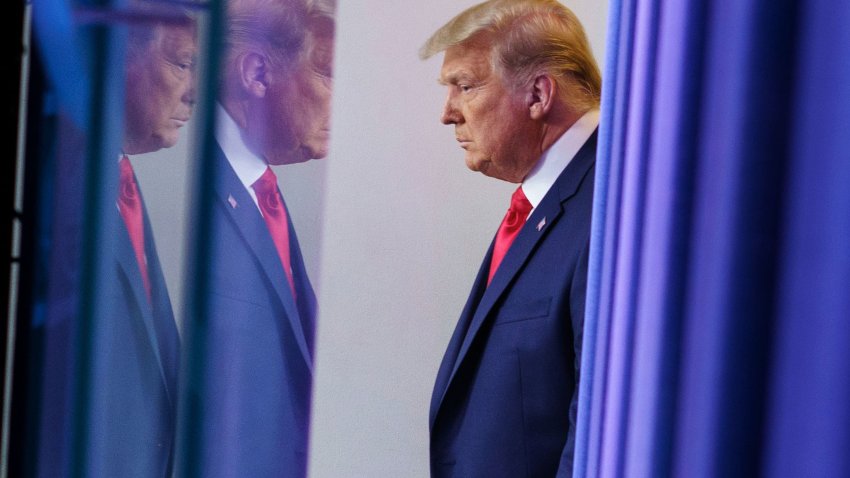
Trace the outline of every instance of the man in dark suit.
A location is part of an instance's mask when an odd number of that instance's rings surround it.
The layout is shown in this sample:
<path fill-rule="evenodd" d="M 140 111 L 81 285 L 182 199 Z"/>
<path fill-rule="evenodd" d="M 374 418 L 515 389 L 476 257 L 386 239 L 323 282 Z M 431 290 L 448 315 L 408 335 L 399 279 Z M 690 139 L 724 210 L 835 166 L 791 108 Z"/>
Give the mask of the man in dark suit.
<path fill-rule="evenodd" d="M 93 257 L 79 253 L 96 233 L 82 230 L 84 206 L 94 203 L 85 196 L 82 147 L 73 157 L 61 156 L 58 161 L 59 178 L 54 232 L 54 251 L 44 335 L 44 358 L 37 475 L 54 477 L 71 475 L 169 477 L 172 469 L 176 420 L 177 380 L 179 365 L 179 338 L 149 219 L 128 155 L 147 153 L 173 146 L 178 140 L 179 130 L 192 115 L 194 100 L 193 64 L 196 53 L 195 21 L 181 11 L 144 9 L 154 19 L 166 14 L 169 21 L 134 24 L 130 29 L 126 61 L 124 133 L 120 149 L 107 159 L 118 162 L 118 189 L 109 189 L 111 218 L 102 225 L 109 228 L 108 239 Z M 97 264 L 96 284 L 82 284 L 79 278 L 86 262 Z M 94 292 L 93 307 L 81 306 L 80 299 L 86 286 Z"/>
<path fill-rule="evenodd" d="M 571 477 L 573 446 L 593 188 L 600 77 L 583 29 L 573 13 L 555 0 L 494 0 L 467 9 L 435 33 L 422 49 L 422 58 L 445 51 L 440 80 L 449 90 L 441 121 L 453 126 L 469 168 L 495 178 L 521 184 L 512 197 L 510 207 L 483 262 L 440 367 L 431 401 L 430 422 L 431 473 L 435 477 Z"/>
<path fill-rule="evenodd" d="M 279 0 L 268 2 L 233 0 L 228 3 L 227 39 L 222 68 L 214 160 L 216 175 L 210 244 L 208 300 L 201 333 L 204 346 L 202 379 L 188 392 L 200 405 L 199 476 L 301 477 L 306 475 L 316 304 L 316 299 L 302 259 L 296 233 L 271 166 L 292 164 L 326 156 L 329 137 L 334 4 L 327 1 Z"/>

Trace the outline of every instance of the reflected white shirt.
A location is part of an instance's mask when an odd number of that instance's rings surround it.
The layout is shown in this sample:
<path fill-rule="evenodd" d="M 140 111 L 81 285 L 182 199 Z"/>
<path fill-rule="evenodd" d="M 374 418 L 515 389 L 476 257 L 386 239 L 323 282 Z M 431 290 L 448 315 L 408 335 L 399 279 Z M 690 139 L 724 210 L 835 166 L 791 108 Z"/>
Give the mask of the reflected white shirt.
<path fill-rule="evenodd" d="M 262 176 L 268 166 L 265 160 L 250 150 L 244 140 L 242 131 L 228 113 L 220 104 L 216 103 L 217 122 L 216 129 L 216 139 L 224 154 L 239 179 L 259 209 L 257 197 L 252 185 Z"/>
<path fill-rule="evenodd" d="M 522 184 L 523 191 L 532 206 L 536 208 L 562 172 L 569 164 L 598 126 L 600 113 L 598 109 L 591 109 L 580 118 L 547 150 L 524 180 Z M 533 208 L 529 216 L 533 213 Z"/>

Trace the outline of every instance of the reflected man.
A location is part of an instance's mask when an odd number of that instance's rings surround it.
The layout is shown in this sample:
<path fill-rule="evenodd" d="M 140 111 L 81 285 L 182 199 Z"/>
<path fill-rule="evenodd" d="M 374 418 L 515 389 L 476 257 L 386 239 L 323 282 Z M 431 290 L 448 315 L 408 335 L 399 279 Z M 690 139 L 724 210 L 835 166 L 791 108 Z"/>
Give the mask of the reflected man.
<path fill-rule="evenodd" d="M 431 472 L 433 477 L 571 477 L 589 240 L 600 89 L 600 76 L 582 27 L 573 13 L 555 0 L 492 0 L 465 10 L 432 35 L 421 51 L 423 59 L 445 51 L 440 80 L 449 90 L 440 121 L 453 127 L 469 169 L 520 185 L 478 273 L 439 370 L 431 402 L 430 419 Z"/>
<path fill-rule="evenodd" d="M 301 477 L 306 471 L 315 323 L 316 299 L 304 265 L 296 234 L 271 166 L 286 165 L 324 157 L 328 151 L 332 78 L 331 67 L 334 27 L 334 2 L 306 0 L 228 0 L 227 38 L 221 73 L 214 162 L 216 170 L 215 201 L 212 207 L 212 231 L 207 316 L 203 318 L 204 374 L 199 390 L 189 390 L 201 409 L 200 476 L 256 476 Z"/>
<path fill-rule="evenodd" d="M 194 60 L 197 52 L 195 21 L 182 11 L 151 9 L 141 1 L 132 5 L 151 20 L 130 25 L 125 73 L 125 126 L 121 153 L 115 152 L 120 178 L 115 205 L 117 210 L 112 250 L 103 255 L 109 266 L 102 282 L 96 290 L 105 313 L 94 316 L 96 333 L 87 346 L 75 342 L 78 325 L 79 264 L 70 268 L 74 272 L 61 285 L 51 284 L 52 294 L 45 334 L 45 357 L 38 468 L 38 476 L 67 476 L 73 467 L 91 476 L 126 476 L 171 477 L 175 438 L 179 337 L 147 213 L 128 155 L 147 153 L 174 146 L 182 126 L 191 118 L 194 102 Z M 55 225 L 66 251 L 80 251 L 80 215 L 83 208 L 70 193 L 59 207 L 67 214 Z M 74 403 L 79 391 L 73 387 L 80 383 L 74 363 L 82 346 L 91 347 L 85 404 Z M 76 158 L 66 166 L 79 172 L 82 158 Z M 86 422 L 75 422 L 75 414 L 85 408 Z M 85 455 L 76 455 L 72 448 L 80 447 Z M 72 252 L 67 261 L 79 261 Z"/>

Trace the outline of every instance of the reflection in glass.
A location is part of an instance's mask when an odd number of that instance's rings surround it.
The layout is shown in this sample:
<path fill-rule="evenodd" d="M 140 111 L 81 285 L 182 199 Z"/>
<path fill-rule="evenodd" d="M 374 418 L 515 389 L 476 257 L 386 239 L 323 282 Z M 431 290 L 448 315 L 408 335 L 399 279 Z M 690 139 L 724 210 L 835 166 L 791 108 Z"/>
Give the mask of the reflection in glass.
<path fill-rule="evenodd" d="M 180 364 L 179 339 L 171 305 L 144 200 L 132 167 L 132 156 L 175 146 L 194 106 L 194 61 L 197 46 L 195 21 L 189 12 L 163 4 L 136 0 L 122 12 L 106 10 L 97 18 L 78 10 L 72 18 L 92 25 L 75 25 L 76 36 L 87 40 L 88 50 L 76 50 L 68 43 L 65 49 L 43 52 L 54 84 L 66 80 L 50 58 L 65 55 L 84 65 L 91 89 L 78 95 L 91 100 L 83 114 L 65 109 L 74 102 L 60 95 L 56 141 L 53 214 L 47 236 L 50 244 L 44 320 L 33 321 L 41 346 L 33 349 L 39 405 L 34 422 L 37 450 L 32 468 L 37 476 L 170 476 L 174 460 L 178 371 Z M 43 30 L 36 34 L 45 45 L 52 32 Z M 62 1 L 44 5 L 46 9 L 63 10 Z M 115 22 L 120 19 L 129 21 L 129 29 Z M 126 53 L 116 48 L 126 41 Z"/>
<path fill-rule="evenodd" d="M 180 470 L 194 476 L 304 476 L 306 472 L 315 329 L 316 300 L 292 220 L 279 187 L 277 175 L 286 174 L 285 168 L 274 170 L 270 166 L 288 165 L 325 157 L 328 151 L 335 5 L 332 1 L 286 0 L 265 1 L 235 0 L 227 2 L 226 41 L 219 68 L 220 89 L 216 109 L 216 130 L 199 165 L 213 168 L 213 183 L 196 205 L 198 242 L 203 241 L 206 252 L 197 256 L 193 268 L 188 317 L 189 374 L 184 395 L 187 405 Z"/>
<path fill-rule="evenodd" d="M 27 304 L 32 335 L 28 366 L 29 376 L 24 474 L 42 476 L 305 476 L 315 336 L 316 300 L 298 238 L 277 177 L 287 173 L 280 167 L 328 155 L 335 7 L 333 0 L 236 0 L 192 6 L 194 0 L 130 0 L 95 6 L 63 0 L 44 0 L 34 19 L 37 56 L 34 78 L 44 74 L 30 105 L 28 164 L 42 208 L 38 212 L 35 299 Z M 201 101 L 201 151 L 188 163 L 198 177 L 213 173 L 193 197 L 187 267 L 192 273 L 180 276 L 174 236 L 161 228 L 180 224 L 180 217 L 163 221 L 163 209 L 183 207 L 179 193 L 161 190 L 166 181 L 154 177 L 151 152 L 170 150 L 160 156 L 181 162 L 179 144 L 198 100 L 196 70 L 199 12 L 207 8 L 211 40 L 225 38 L 221 53 L 213 41 L 205 58 L 213 68 L 202 84 L 205 94 L 219 101 Z M 175 291 L 185 290 L 187 308 L 182 323 L 175 322 L 176 308 Z M 217 21 L 224 3 L 228 21 Z M 204 127 L 215 116 L 215 127 Z"/>

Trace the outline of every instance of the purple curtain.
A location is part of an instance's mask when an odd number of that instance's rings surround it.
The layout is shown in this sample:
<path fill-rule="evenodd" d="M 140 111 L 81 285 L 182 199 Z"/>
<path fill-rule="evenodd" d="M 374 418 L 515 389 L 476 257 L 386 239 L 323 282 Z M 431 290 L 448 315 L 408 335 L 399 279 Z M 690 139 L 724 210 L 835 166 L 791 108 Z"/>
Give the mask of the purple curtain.
<path fill-rule="evenodd" d="M 613 0 L 610 12 L 608 54 L 604 83 L 596 205 L 580 397 L 575 476 L 805 476 L 828 477 L 850 476 L 850 393 L 850 296 L 850 192 L 850 68 L 850 4 L 841 0 L 716 2 L 709 0 L 656 1 Z"/>

